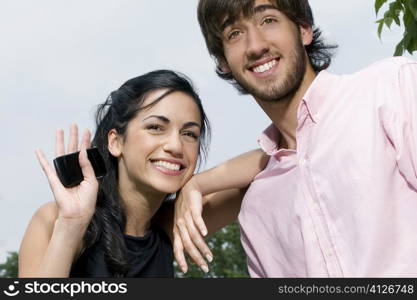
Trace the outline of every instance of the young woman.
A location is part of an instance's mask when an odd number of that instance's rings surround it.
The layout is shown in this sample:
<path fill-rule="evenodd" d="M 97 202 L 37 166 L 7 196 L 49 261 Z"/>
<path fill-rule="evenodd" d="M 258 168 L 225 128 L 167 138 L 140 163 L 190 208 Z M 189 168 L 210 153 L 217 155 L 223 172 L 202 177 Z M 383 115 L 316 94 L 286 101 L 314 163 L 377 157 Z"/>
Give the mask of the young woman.
<path fill-rule="evenodd" d="M 150 222 L 163 202 L 180 189 L 193 174 L 201 154 L 205 154 L 207 137 L 209 133 L 209 124 L 198 96 L 187 79 L 173 71 L 159 70 L 131 79 L 110 95 L 106 102 L 99 106 L 96 116 L 97 129 L 91 145 L 88 130 L 83 136 L 79 160 L 84 179 L 77 187 L 65 188 L 59 180 L 53 167 L 49 164 L 41 151 L 37 151 L 37 157 L 49 181 L 56 202 L 44 204 L 34 215 L 23 238 L 19 255 L 19 276 L 24 277 L 173 277 L 173 258 L 172 247 L 167 235 Z M 85 149 L 91 146 L 97 146 L 105 161 L 107 174 L 97 182 Z M 58 129 L 56 139 L 56 156 L 65 155 L 63 131 Z M 77 127 L 72 125 L 68 153 L 78 151 Z"/>

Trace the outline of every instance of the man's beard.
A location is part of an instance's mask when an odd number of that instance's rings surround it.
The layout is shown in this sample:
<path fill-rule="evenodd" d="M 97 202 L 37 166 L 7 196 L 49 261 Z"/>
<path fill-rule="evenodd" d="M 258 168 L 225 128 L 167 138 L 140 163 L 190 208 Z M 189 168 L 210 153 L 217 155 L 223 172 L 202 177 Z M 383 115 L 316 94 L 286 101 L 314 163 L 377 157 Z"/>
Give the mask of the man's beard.
<path fill-rule="evenodd" d="M 286 99 L 294 95 L 299 88 L 303 80 L 306 69 L 305 54 L 305 50 L 300 38 L 297 38 L 294 49 L 289 57 L 288 63 L 288 67 L 285 74 L 281 75 L 278 79 L 275 78 L 269 82 L 265 82 L 266 87 L 263 88 L 249 83 L 239 74 L 234 74 L 236 82 L 247 92 L 260 101 L 269 102 L 277 102 L 282 99 Z"/>

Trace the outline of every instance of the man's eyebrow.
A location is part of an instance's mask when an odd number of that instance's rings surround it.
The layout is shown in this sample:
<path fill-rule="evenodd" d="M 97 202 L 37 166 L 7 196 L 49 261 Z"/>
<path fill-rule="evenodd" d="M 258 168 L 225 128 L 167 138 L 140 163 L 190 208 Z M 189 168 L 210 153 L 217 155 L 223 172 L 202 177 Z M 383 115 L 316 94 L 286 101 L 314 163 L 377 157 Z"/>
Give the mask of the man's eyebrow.
<path fill-rule="evenodd" d="M 226 28 L 234 23 L 236 18 L 233 18 L 229 17 L 225 19 L 225 20 L 220 27 L 221 32 L 225 32 L 224 31 Z"/>
<path fill-rule="evenodd" d="M 144 121 L 151 118 L 156 118 L 160 120 L 165 123 L 170 123 L 170 120 L 164 116 L 160 115 L 153 115 L 149 116 L 142 120 Z"/>
<path fill-rule="evenodd" d="M 279 9 L 275 6 L 271 4 L 265 4 L 263 5 L 259 5 L 253 8 L 251 12 L 253 14 L 255 14 L 263 12 L 270 9 L 277 10 Z"/>
<path fill-rule="evenodd" d="M 277 10 L 279 9 L 275 6 L 271 4 L 264 4 L 253 7 L 249 12 L 249 16 L 264 12 L 265 11 L 269 9 Z M 220 28 L 221 32 L 222 32 L 229 26 L 236 22 L 237 17 L 227 17 L 221 25 Z"/>

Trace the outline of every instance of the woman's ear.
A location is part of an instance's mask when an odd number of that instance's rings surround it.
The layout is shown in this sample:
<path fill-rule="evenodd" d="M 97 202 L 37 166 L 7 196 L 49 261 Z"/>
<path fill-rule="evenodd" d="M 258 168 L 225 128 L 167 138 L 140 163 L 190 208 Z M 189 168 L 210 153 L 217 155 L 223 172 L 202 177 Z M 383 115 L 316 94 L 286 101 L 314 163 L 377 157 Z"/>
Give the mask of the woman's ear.
<path fill-rule="evenodd" d="M 116 129 L 111 129 L 108 133 L 108 149 L 111 154 L 115 157 L 119 157 L 121 155 L 122 151 L 122 139 L 117 132 Z"/>
<path fill-rule="evenodd" d="M 310 45 L 312 43 L 313 39 L 313 30 L 312 26 L 309 25 L 307 26 L 300 25 L 300 32 L 302 41 L 304 46 Z"/>

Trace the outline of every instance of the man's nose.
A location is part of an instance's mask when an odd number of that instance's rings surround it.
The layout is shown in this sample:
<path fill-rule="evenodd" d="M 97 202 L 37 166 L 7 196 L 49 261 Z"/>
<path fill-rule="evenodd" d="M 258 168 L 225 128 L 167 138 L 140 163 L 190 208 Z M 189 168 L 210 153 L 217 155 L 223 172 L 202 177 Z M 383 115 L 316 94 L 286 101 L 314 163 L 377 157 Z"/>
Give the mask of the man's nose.
<path fill-rule="evenodd" d="M 247 55 L 249 60 L 255 60 L 260 58 L 266 53 L 269 51 L 269 46 L 267 41 L 262 33 L 258 28 L 254 27 L 247 31 Z"/>

